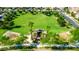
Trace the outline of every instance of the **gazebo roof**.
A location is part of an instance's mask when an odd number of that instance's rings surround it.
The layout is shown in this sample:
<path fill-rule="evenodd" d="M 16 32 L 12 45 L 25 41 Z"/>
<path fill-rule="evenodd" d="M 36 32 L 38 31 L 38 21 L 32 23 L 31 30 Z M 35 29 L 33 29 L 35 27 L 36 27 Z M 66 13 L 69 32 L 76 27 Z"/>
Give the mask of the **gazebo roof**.
<path fill-rule="evenodd" d="M 41 29 L 35 29 L 34 31 L 38 32 L 43 31 L 45 30 Z"/>
<path fill-rule="evenodd" d="M 41 29 L 39 29 L 35 32 L 43 32 L 43 30 Z"/>

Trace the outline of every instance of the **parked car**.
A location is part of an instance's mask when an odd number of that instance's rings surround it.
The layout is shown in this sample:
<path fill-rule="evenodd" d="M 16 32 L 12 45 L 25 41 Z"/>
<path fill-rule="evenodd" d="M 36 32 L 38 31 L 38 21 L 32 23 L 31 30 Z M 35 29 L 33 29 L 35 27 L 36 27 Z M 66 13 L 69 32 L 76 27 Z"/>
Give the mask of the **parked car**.
<path fill-rule="evenodd" d="M 79 48 L 79 45 L 76 45 L 76 48 Z"/>
<path fill-rule="evenodd" d="M 64 47 L 69 49 L 76 48 L 76 46 L 74 45 L 68 44 L 70 45 L 65 45 Z"/>
<path fill-rule="evenodd" d="M 16 44 L 16 46 L 14 47 L 18 48 L 22 48 L 22 44 Z"/>
<path fill-rule="evenodd" d="M 53 44 L 52 49 L 62 49 L 60 50 L 64 49 L 64 45 L 62 44 L 60 45 L 54 45 Z"/>
<path fill-rule="evenodd" d="M 37 46 L 37 43 L 31 43 L 30 46 L 35 47 Z"/>

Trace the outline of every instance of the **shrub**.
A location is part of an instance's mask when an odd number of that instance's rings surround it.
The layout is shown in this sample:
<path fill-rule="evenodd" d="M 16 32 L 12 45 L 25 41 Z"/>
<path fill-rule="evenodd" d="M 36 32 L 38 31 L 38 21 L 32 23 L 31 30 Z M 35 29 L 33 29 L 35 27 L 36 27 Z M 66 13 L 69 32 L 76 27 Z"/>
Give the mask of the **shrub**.
<path fill-rule="evenodd" d="M 58 22 L 61 27 L 65 27 L 66 25 L 66 21 L 64 19 L 60 18 L 57 19 Z"/>
<path fill-rule="evenodd" d="M 23 36 L 22 37 L 18 37 L 16 41 L 15 40 L 15 44 L 22 44 L 25 39 Z"/>
<path fill-rule="evenodd" d="M 53 14 L 52 9 L 48 8 L 47 7 L 46 11 L 41 12 L 47 16 L 51 16 Z"/>

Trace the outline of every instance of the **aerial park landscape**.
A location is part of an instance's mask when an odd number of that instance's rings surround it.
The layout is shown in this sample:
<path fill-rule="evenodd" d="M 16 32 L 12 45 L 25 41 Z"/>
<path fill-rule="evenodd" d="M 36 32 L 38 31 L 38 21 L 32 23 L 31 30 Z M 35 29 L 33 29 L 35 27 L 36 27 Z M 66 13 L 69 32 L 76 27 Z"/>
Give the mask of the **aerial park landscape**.
<path fill-rule="evenodd" d="M 51 50 L 49 51 L 56 50 L 79 50 L 79 8 L 77 7 L 0 7 L 0 49 L 1 51 L 12 50 L 28 51 L 45 50 Z"/>

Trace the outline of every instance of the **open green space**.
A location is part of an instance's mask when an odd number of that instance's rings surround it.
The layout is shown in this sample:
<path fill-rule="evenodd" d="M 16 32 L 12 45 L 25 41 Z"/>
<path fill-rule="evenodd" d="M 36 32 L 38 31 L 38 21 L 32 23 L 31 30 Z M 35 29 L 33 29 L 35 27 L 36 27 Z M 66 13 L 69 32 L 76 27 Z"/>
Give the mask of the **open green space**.
<path fill-rule="evenodd" d="M 50 31 L 54 33 L 56 33 L 65 31 L 69 30 L 65 27 L 60 27 L 60 26 L 57 21 L 56 17 L 52 15 L 53 16 L 47 16 L 43 14 L 39 14 L 41 13 L 34 15 L 30 14 L 32 13 L 26 13 L 28 14 L 21 15 L 13 21 L 16 23 L 14 24 L 21 27 L 12 29 L 12 31 L 21 33 L 22 34 L 26 34 L 30 32 L 29 28 L 30 30 L 30 27 L 28 25 L 30 21 L 34 23 L 33 30 L 36 29 L 42 29 L 46 30 L 47 26 L 51 26 Z"/>
<path fill-rule="evenodd" d="M 0 29 L 0 36 L 1 38 L 2 34 L 7 30 Z"/>

